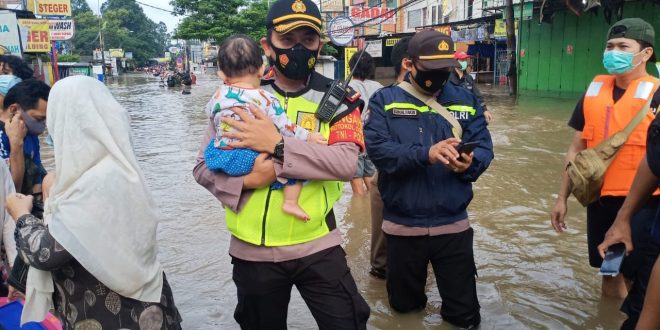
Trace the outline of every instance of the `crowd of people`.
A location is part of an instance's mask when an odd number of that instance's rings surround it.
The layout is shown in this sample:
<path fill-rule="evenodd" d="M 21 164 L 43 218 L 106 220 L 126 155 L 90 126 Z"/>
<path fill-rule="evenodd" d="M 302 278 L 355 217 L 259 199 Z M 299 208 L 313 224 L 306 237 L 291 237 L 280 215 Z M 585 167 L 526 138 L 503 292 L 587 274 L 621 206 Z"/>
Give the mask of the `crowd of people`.
<path fill-rule="evenodd" d="M 455 52 L 452 38 L 435 30 L 423 30 L 400 40 L 391 53 L 397 82 L 385 87 L 374 81 L 375 62 L 366 52 L 350 59 L 355 78 L 329 120 L 314 115 L 331 81 L 313 70 L 321 48 L 321 14 L 312 0 L 278 0 L 270 7 L 265 25 L 269 33 L 258 42 L 240 34 L 226 39 L 219 48 L 218 64 L 221 86 L 206 105 L 207 126 L 193 171 L 194 179 L 222 203 L 231 238 L 229 247 L 238 299 L 233 316 L 242 329 L 285 329 L 292 286 L 296 286 L 320 329 L 365 329 L 371 312 L 350 271 L 333 207 L 349 181 L 356 195 L 369 195 L 372 210 L 371 275 L 384 281 L 391 309 L 401 314 L 425 310 L 427 271 L 431 263 L 442 302 L 440 313 L 445 322 L 470 330 L 482 322 L 476 282 L 474 235 L 467 209 L 473 198 L 473 184 L 487 170 L 495 155 L 488 125 L 493 118 L 468 72 L 468 54 Z M 65 329 L 180 329 L 182 320 L 163 269 L 157 258 L 156 228 L 159 216 L 131 144 L 129 115 L 103 83 L 88 77 L 68 77 L 50 87 L 35 78 L 26 63 L 17 57 L 2 56 L 0 62 L 0 194 L 5 211 L 0 212 L 0 240 L 5 272 L 2 295 L 25 300 L 22 321 L 40 321 L 53 309 Z M 646 63 L 655 60 L 653 27 L 638 18 L 616 22 L 609 31 L 603 64 L 610 74 L 596 77 L 577 106 L 569 124 L 576 132 L 565 162 L 572 165 L 577 153 L 597 146 L 622 129 L 642 110 L 642 118 L 606 172 L 596 200 L 586 207 L 590 266 L 600 267 L 606 250 L 613 244 L 624 243 L 629 253 L 619 277 L 603 277 L 602 295 L 626 298 L 622 309 L 628 316 L 622 329 L 657 329 L 660 325 L 660 226 L 658 221 L 660 161 L 660 120 L 654 117 L 660 101 L 659 81 L 646 72 Z M 567 227 L 564 220 L 571 182 L 564 169 L 558 201 L 551 214 L 552 225 L 559 233 Z M 48 173 L 41 162 L 39 137 L 46 129 L 54 147 L 55 169 Z M 171 74 L 160 66 L 145 72 L 163 77 Z M 267 70 L 261 51 L 271 63 Z"/>

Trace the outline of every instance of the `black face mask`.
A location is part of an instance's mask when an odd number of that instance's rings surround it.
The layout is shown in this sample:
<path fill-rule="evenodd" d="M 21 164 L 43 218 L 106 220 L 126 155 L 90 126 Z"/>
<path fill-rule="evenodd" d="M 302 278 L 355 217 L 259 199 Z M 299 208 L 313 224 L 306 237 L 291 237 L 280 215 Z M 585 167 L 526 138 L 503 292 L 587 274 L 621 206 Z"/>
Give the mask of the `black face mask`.
<path fill-rule="evenodd" d="M 415 83 L 427 93 L 432 95 L 440 91 L 448 80 L 451 72 L 444 70 L 422 71 L 421 72 L 418 68 L 416 76 L 411 76 Z"/>
<path fill-rule="evenodd" d="M 269 58 L 269 61 L 286 77 L 293 80 L 303 80 L 307 79 L 314 69 L 317 59 L 318 51 L 308 49 L 301 44 L 296 44 L 294 47 L 285 49 L 274 47 L 271 42 L 271 47 L 275 53 L 275 60 Z"/>

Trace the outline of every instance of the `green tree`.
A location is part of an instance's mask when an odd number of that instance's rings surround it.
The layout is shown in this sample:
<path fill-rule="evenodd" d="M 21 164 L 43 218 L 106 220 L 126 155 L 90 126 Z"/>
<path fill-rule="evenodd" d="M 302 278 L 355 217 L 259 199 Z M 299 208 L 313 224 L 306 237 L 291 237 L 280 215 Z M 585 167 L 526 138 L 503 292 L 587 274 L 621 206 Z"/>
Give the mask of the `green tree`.
<path fill-rule="evenodd" d="M 244 6 L 244 1 L 240 0 L 172 0 L 170 3 L 174 9 L 174 15 L 185 16 L 175 31 L 174 37 L 178 39 L 197 39 L 206 41 L 211 40 L 220 41 L 235 33 L 235 27 L 231 25 L 234 23 L 239 7 Z"/>
<path fill-rule="evenodd" d="M 88 4 L 86 0 L 71 0 L 72 15 L 75 17 L 75 16 L 79 14 L 87 11 L 91 12 L 91 9 Z"/>
<path fill-rule="evenodd" d="M 143 63 L 150 58 L 161 56 L 169 41 L 166 25 L 161 21 L 158 25 L 147 17 L 141 7 L 133 0 L 109 0 L 104 3 L 101 9 L 103 15 L 102 22 L 100 17 L 95 16 L 83 0 L 74 0 L 71 6 L 79 6 L 73 18 L 76 22 L 76 34 L 71 43 L 72 54 L 90 55 L 93 50 L 100 47 L 99 36 L 99 30 L 103 30 L 105 49 L 122 48 L 126 51 L 133 52 L 134 59 L 139 64 Z"/>
<path fill-rule="evenodd" d="M 69 41 L 70 48 L 72 53 L 82 55 L 91 55 L 93 50 L 99 47 L 98 35 L 100 28 L 100 17 L 97 16 L 91 11 L 84 11 L 74 15 L 75 27 L 76 31 L 73 39 Z"/>
<path fill-rule="evenodd" d="M 234 0 L 171 0 L 171 4 L 175 9 L 176 15 L 187 15 L 176 29 L 174 37 L 180 39 L 196 39 L 220 42 L 229 36 L 236 34 L 244 34 L 258 41 L 268 33 L 265 24 L 268 8 L 268 0 L 248 0 L 247 3 Z M 337 55 L 339 51 L 331 45 L 325 44 L 321 52 L 325 55 Z M 222 10 L 216 9 L 217 6 L 221 6 Z"/>
<path fill-rule="evenodd" d="M 257 0 L 249 3 L 247 7 L 241 8 L 238 13 L 234 18 L 231 25 L 234 27 L 233 35 L 239 33 L 249 36 L 258 42 L 261 38 L 266 36 L 267 32 L 265 24 L 265 20 L 268 10 L 268 4 L 267 0 Z"/>

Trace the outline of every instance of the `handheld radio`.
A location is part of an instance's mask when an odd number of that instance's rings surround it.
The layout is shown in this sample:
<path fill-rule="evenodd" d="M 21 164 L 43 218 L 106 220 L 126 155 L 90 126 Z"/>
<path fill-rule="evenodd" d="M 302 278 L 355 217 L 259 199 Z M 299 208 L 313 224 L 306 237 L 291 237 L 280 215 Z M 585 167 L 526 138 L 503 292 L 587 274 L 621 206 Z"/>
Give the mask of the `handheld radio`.
<path fill-rule="evenodd" d="M 352 78 L 355 69 L 365 51 L 361 51 L 355 65 L 351 70 L 351 73 L 345 82 L 338 79 L 332 81 L 332 83 L 328 86 L 328 90 L 324 95 L 319 105 L 315 114 L 316 118 L 323 122 L 329 122 L 333 118 L 341 103 L 346 97 L 348 85 Z"/>

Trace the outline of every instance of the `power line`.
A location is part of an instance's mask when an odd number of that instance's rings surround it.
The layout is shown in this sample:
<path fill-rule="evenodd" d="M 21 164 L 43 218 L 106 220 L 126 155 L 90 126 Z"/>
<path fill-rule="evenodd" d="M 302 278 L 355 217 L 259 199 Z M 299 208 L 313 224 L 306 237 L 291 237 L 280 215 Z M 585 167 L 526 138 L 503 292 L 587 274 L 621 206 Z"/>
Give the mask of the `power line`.
<path fill-rule="evenodd" d="M 173 14 L 175 14 L 175 12 L 171 11 L 171 10 L 158 7 L 144 3 L 138 1 L 134 1 L 138 4 L 155 9 L 167 12 Z"/>

